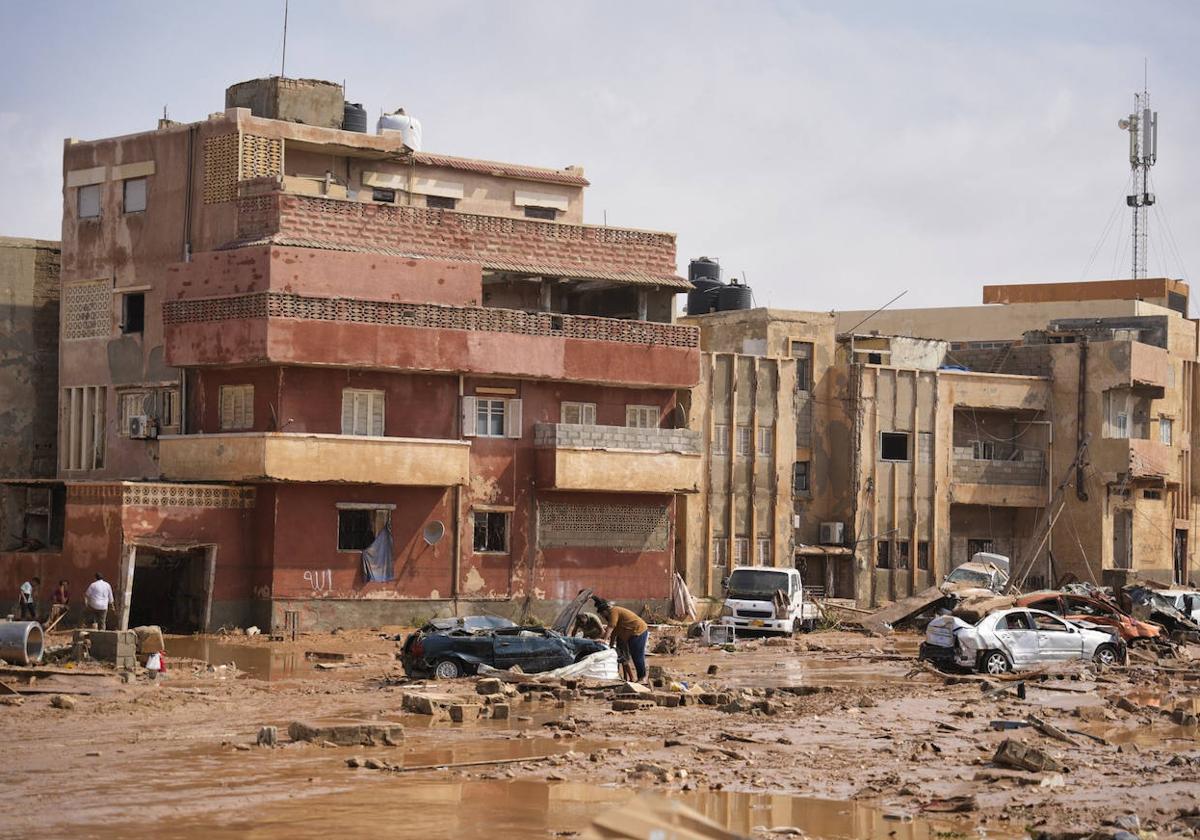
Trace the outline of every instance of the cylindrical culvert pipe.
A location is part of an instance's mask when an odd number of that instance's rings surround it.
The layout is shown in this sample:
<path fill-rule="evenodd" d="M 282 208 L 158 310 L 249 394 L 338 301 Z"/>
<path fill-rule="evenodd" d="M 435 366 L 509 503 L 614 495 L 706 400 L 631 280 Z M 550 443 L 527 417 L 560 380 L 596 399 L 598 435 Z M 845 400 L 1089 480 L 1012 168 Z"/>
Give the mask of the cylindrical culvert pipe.
<path fill-rule="evenodd" d="M 44 648 L 44 638 L 41 625 L 36 622 L 0 622 L 0 660 L 13 664 L 22 665 L 36 664 L 41 662 Z"/>

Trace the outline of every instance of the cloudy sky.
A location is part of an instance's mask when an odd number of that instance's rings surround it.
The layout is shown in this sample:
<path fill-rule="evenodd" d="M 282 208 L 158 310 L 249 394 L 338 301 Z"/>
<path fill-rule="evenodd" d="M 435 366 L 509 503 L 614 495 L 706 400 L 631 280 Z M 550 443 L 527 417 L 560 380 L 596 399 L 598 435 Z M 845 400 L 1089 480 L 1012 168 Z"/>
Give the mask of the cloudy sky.
<path fill-rule="evenodd" d="M 1191 2 L 766 2 L 703 2 L 379 0 L 291 0 L 286 73 L 346 82 L 348 97 L 364 103 L 372 115 L 402 105 L 423 121 L 426 150 L 550 166 L 583 165 L 593 185 L 587 194 L 587 221 L 677 231 L 681 271 L 690 256 L 716 255 L 728 271 L 747 276 L 759 305 L 811 309 L 874 307 L 905 289 L 904 307 L 978 303 L 980 284 L 1111 278 L 1129 275 L 1126 138 L 1115 122 L 1129 111 L 1149 57 L 1151 93 L 1161 116 L 1159 162 L 1154 174 L 1162 215 L 1152 216 L 1150 273 L 1189 278 L 1188 267 L 1200 268 L 1200 160 L 1193 150 L 1200 146 L 1200 6 Z M 58 238 L 62 138 L 96 138 L 151 129 L 165 107 L 176 120 L 195 120 L 222 108 L 225 85 L 279 71 L 283 0 L 180 2 L 0 2 L 7 47 L 0 55 L 0 234 Z"/>

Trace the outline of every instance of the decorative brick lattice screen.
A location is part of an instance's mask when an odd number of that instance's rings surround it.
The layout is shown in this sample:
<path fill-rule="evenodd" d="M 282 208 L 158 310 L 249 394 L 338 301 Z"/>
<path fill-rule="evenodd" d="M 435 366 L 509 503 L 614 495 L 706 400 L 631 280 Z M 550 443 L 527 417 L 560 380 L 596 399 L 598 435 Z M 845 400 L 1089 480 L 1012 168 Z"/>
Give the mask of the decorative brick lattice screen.
<path fill-rule="evenodd" d="M 112 331 L 112 296 L 110 283 L 107 279 L 75 284 L 64 285 L 62 297 L 63 321 L 63 340 L 73 340 L 109 337 Z"/>
<path fill-rule="evenodd" d="M 669 547 L 670 529 L 668 510 L 665 506 L 578 504 L 543 502 L 538 506 L 538 543 L 541 548 L 584 547 L 605 548 L 626 552 L 664 551 Z"/>

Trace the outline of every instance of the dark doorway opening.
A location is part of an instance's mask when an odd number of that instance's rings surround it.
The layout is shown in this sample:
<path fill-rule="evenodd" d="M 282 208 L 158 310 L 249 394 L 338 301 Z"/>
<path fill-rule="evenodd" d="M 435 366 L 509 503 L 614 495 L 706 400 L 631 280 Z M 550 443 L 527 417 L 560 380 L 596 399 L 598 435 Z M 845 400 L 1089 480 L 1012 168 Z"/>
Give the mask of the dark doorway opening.
<path fill-rule="evenodd" d="M 130 607 L 129 626 L 158 625 L 167 633 L 188 634 L 203 630 L 208 606 L 208 592 L 209 580 L 206 550 L 202 547 L 179 552 L 165 552 L 139 546 L 136 550 Z"/>
<path fill-rule="evenodd" d="M 1188 533 L 1186 529 L 1176 529 L 1174 533 L 1174 582 L 1178 584 L 1187 584 Z"/>

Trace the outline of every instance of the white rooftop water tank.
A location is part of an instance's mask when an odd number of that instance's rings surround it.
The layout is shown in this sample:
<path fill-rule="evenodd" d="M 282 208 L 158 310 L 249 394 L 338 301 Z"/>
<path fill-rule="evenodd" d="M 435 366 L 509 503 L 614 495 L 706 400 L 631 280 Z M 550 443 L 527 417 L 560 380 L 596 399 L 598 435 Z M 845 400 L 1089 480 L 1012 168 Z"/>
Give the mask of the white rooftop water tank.
<path fill-rule="evenodd" d="M 379 119 L 377 125 L 377 134 L 399 133 L 404 144 L 414 151 L 421 151 L 422 128 L 419 120 L 406 114 L 403 107 L 392 113 L 382 115 Z"/>

